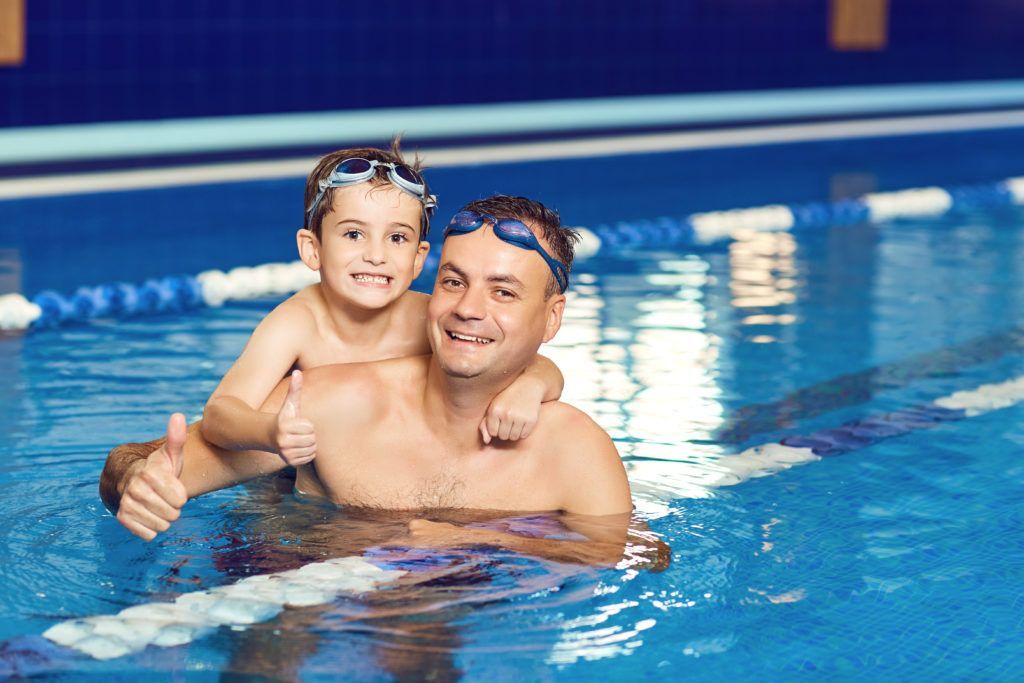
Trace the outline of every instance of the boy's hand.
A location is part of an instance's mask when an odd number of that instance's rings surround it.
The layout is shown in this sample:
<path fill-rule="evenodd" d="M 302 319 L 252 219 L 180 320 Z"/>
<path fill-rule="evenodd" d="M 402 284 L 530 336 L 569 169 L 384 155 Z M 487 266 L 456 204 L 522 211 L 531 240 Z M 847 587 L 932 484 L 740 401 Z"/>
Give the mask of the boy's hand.
<path fill-rule="evenodd" d="M 277 417 L 277 427 L 274 442 L 278 453 L 285 462 L 293 466 L 303 465 L 312 461 L 316 454 L 316 439 L 313 423 L 300 417 L 300 397 L 302 385 L 302 374 L 300 370 L 296 370 L 292 373 L 287 396 Z"/>
<path fill-rule="evenodd" d="M 496 396 L 492 401 L 480 426 L 481 435 L 485 444 L 489 444 L 493 438 L 510 441 L 527 438 L 537 423 L 545 390 L 543 384 L 531 377 L 522 376 L 510 386 Z"/>
<path fill-rule="evenodd" d="M 150 541 L 160 532 L 166 531 L 172 522 L 179 518 L 181 509 L 188 500 L 186 489 L 179 479 L 183 466 L 183 449 L 186 438 L 186 427 L 184 414 L 174 413 L 168 422 L 166 443 L 149 455 L 147 459 L 139 462 L 140 468 L 128 481 L 122 494 L 116 519 L 132 533 L 146 541 Z"/>

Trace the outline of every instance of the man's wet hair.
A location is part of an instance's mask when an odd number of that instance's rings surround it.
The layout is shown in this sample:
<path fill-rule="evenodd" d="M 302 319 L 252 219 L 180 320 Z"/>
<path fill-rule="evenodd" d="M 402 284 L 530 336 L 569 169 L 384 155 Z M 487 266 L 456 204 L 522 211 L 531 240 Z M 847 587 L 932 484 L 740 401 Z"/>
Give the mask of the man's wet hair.
<path fill-rule="evenodd" d="M 312 215 L 305 214 L 319 192 L 319 181 L 328 178 L 338 165 L 348 159 L 358 158 L 389 163 L 403 164 L 420 173 L 422 178 L 422 165 L 418 155 L 410 162 L 406 160 L 402 153 L 400 135 L 392 139 L 388 150 L 372 147 L 343 149 L 332 152 L 321 158 L 306 180 L 303 209 L 304 215 L 303 227 L 312 232 L 320 240 L 323 218 L 333 207 L 334 193 L 337 188 L 329 187 Z M 378 166 L 375 175 L 366 182 L 376 186 L 392 185 L 387 176 L 387 168 Z M 423 209 L 422 214 L 420 240 L 425 240 L 429 229 L 429 221 L 434 209 Z M 429 187 L 424 177 L 424 187 L 426 196 L 430 194 Z"/>
<path fill-rule="evenodd" d="M 498 219 L 508 218 L 517 219 L 540 231 L 540 236 L 546 244 L 548 253 L 565 266 L 567 274 L 571 272 L 576 244 L 580 241 L 580 235 L 576 230 L 562 226 L 558 213 L 538 202 L 524 197 L 500 195 L 493 196 L 471 202 L 460 210 L 489 214 Z M 546 299 L 559 292 L 560 288 L 556 278 L 551 274 L 544 294 Z"/>

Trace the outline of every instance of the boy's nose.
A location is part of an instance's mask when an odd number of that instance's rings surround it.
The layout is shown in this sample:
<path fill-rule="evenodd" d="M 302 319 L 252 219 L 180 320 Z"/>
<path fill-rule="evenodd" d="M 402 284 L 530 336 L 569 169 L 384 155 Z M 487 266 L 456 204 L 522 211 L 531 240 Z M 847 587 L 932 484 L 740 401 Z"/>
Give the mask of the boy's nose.
<path fill-rule="evenodd" d="M 364 251 L 363 260 L 374 265 L 380 265 L 386 262 L 386 254 L 381 245 L 375 244 L 368 244 Z"/>

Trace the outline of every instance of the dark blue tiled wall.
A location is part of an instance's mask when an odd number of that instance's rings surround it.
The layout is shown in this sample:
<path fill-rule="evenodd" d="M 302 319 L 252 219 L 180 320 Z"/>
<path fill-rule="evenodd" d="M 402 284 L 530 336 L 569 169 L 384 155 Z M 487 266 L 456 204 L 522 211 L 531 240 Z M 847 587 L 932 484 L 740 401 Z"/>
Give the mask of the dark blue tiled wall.
<path fill-rule="evenodd" d="M 28 1 L 27 60 L 21 67 L 0 68 L 0 126 L 506 101 L 811 86 L 1024 77 L 1024 2 L 1013 0 L 891 0 L 889 48 L 881 52 L 836 52 L 828 49 L 828 0 L 439 0 L 435 2 L 365 2 L 334 0 L 34 0 Z"/>

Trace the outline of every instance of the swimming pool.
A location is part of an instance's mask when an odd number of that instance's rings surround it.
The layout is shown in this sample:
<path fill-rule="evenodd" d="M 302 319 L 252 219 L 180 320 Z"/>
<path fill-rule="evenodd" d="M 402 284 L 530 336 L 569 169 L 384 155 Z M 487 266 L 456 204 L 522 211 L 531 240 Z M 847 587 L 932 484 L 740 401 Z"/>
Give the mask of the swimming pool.
<path fill-rule="evenodd" d="M 449 559 L 454 571 L 415 586 L 339 598 L 317 607 L 292 610 L 241 631 L 226 627 L 186 645 L 104 660 L 47 651 L 36 661 L 19 643 L 68 618 L 117 612 L 132 605 L 167 600 L 351 551 L 336 538 L 376 541 L 402 525 L 400 519 L 369 519 L 296 502 L 269 483 L 213 494 L 190 503 L 175 530 L 147 546 L 125 533 L 97 500 L 96 480 L 110 445 L 156 434 L 174 409 L 194 416 L 272 301 L 262 300 L 189 313 L 67 327 L 0 339 L 0 365 L 3 369 L 2 526 L 0 661 L 61 675 L 91 677 L 186 670 L 203 679 L 234 671 L 280 678 L 378 680 L 396 678 L 569 680 L 664 677 L 701 680 L 782 678 L 805 672 L 902 680 L 1012 677 L 1024 653 L 1019 641 L 1024 590 L 1022 405 L 963 419 L 917 423 L 898 438 L 866 439 L 841 453 L 772 474 L 727 460 L 749 448 L 931 403 L 939 397 L 1024 376 L 1024 210 L 1005 208 L 929 219 L 791 233 L 750 234 L 726 245 L 692 251 L 615 252 L 580 264 L 562 332 L 547 349 L 568 378 L 565 399 L 590 412 L 615 438 L 629 469 L 640 519 L 672 547 L 672 565 L 663 571 L 583 569 L 496 551 L 418 556 L 429 569 Z M 905 159 L 976 143 L 1016 145 L 1014 133 L 784 147 L 436 170 L 444 214 L 471 197 L 497 190 L 529 194 L 560 208 L 569 221 L 584 224 L 773 202 L 816 200 L 850 187 L 868 190 L 1011 175 L 989 158 L 934 167 Z M 18 266 L 25 292 L 289 258 L 301 181 L 287 180 L 0 202 L 1 247 Z M 60 260 L 38 242 L 63 247 Z M 644 169 L 624 179 L 622 167 Z"/>

